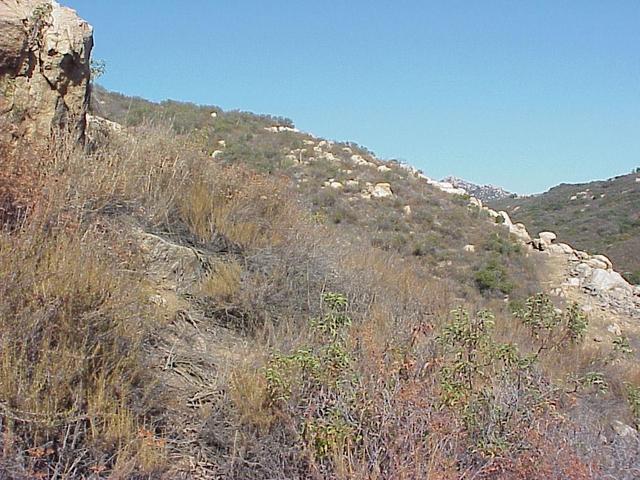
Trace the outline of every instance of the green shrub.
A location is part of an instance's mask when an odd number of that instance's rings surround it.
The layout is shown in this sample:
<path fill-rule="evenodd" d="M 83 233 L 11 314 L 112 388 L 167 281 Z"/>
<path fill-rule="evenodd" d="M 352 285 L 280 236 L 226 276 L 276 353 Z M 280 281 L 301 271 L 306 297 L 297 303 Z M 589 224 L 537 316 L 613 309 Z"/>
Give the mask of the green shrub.
<path fill-rule="evenodd" d="M 503 264 L 499 262 L 498 258 L 494 256 L 479 269 L 476 272 L 474 276 L 475 282 L 480 291 L 484 293 L 499 292 L 504 294 L 508 294 L 512 292 L 515 286 L 509 278 L 507 270 Z"/>
<path fill-rule="evenodd" d="M 437 338 L 445 354 L 439 377 L 442 405 L 458 413 L 479 454 L 492 457 L 503 454 L 510 450 L 518 450 L 524 446 L 518 433 L 527 430 L 531 412 L 545 408 L 547 401 L 541 393 L 541 385 L 537 384 L 533 369 L 535 358 L 521 356 L 515 344 L 498 343 L 493 340 L 494 315 L 488 311 L 480 311 L 474 316 L 460 308 L 452 312 L 452 318 Z M 509 391 L 508 397 L 517 398 L 515 402 L 505 401 L 505 391 Z"/>
<path fill-rule="evenodd" d="M 549 296 L 542 292 L 528 298 L 523 308 L 514 312 L 514 316 L 519 319 L 529 330 L 538 345 L 538 354 L 544 350 L 556 350 L 566 345 L 578 343 L 584 338 L 588 325 L 587 319 L 577 303 L 573 303 L 564 311 L 556 308 Z"/>

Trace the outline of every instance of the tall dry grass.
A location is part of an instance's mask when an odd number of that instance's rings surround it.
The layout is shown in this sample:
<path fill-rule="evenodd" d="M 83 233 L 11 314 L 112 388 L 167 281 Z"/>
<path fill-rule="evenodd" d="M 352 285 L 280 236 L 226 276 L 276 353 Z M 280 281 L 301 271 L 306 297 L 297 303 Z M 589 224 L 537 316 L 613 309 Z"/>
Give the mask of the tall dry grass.
<path fill-rule="evenodd" d="M 14 167 L 3 181 L 12 210 L 22 209 L 0 234 L 0 413 L 1 473 L 15 476 L 144 478 L 190 476 L 177 466 L 192 463 L 221 478 L 338 478 L 343 479 L 486 478 L 589 478 L 589 466 L 575 455 L 552 411 L 533 412 L 528 427 L 518 418 L 512 449 L 493 457 L 480 454 L 460 412 L 442 406 L 438 372 L 446 358 L 436 340 L 454 307 L 463 302 L 473 312 L 488 303 L 479 297 L 458 298 L 456 282 L 433 278 L 421 260 L 374 248 L 368 240 L 336 226 L 315 224 L 285 179 L 257 174 L 243 166 L 224 167 L 202 153 L 187 137 L 177 137 L 166 127 L 145 124 L 89 153 L 60 138 L 23 171 L 37 172 L 37 182 Z M 163 314 L 148 298 L 160 288 L 136 242 L 133 226 L 195 250 L 203 262 L 203 274 L 187 293 L 172 292 L 193 322 L 188 328 Z M 182 335 L 171 336 L 171 355 L 183 353 L 195 367 L 214 365 L 215 401 L 202 407 L 184 404 L 167 394 L 172 383 L 170 361 L 158 362 L 156 347 L 179 329 Z M 351 319 L 340 342 L 328 340 L 312 325 L 327 314 L 326 292 L 340 292 L 349 302 L 343 313 Z M 277 356 L 298 358 L 285 365 L 293 391 L 286 402 L 275 402 L 266 372 Z M 499 336 L 508 337 L 510 317 L 499 307 Z M 318 358 L 325 369 L 310 376 L 303 370 Z M 219 334 L 235 341 L 202 347 L 204 339 L 215 341 Z M 495 397 L 505 399 L 513 390 L 496 384 Z M 563 447 L 564 456 L 549 447 L 552 441 Z M 526 332 L 516 332 L 513 338 L 527 343 Z"/>

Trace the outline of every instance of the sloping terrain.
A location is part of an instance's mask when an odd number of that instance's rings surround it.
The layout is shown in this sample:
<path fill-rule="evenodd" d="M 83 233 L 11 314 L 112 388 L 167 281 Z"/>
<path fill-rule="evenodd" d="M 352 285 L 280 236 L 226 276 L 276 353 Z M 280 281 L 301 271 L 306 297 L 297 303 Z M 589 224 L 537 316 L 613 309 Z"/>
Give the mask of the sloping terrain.
<path fill-rule="evenodd" d="M 595 253 L 605 254 L 612 260 L 615 267 L 634 283 L 640 284 L 640 174 L 636 173 L 618 176 L 604 181 L 597 181 L 581 184 L 562 184 L 543 194 L 527 197 L 510 198 L 489 202 L 494 208 L 507 211 L 514 220 L 525 223 L 533 232 L 554 231 L 565 241 L 577 248 Z"/>
<path fill-rule="evenodd" d="M 336 143 L 296 131 L 291 120 L 170 101 L 157 104 L 95 88 L 86 145 L 64 123 L 37 142 L 15 134 L 0 136 L 0 478 L 244 479 L 539 479 L 637 478 L 640 454 L 640 380 L 638 336 L 633 322 L 609 307 L 620 300 L 628 307 L 633 290 L 623 281 L 606 293 L 585 291 L 581 282 L 594 276 L 617 279 L 606 261 L 543 238 L 524 241 L 526 230 L 462 192 L 431 180 L 410 166 L 381 161 L 365 148 L 350 143 Z M 576 284 L 568 278 L 577 267 L 584 269 Z M 2 133 L 14 126 L 1 122 Z M 49 15 L 39 7 L 37 18 Z"/>

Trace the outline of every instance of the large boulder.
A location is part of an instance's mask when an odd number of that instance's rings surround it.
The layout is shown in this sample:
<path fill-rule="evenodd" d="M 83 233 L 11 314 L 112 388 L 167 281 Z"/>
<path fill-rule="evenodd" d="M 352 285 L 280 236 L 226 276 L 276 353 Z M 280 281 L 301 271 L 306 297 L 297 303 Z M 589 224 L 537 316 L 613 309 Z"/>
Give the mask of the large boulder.
<path fill-rule="evenodd" d="M 632 293 L 632 288 L 619 273 L 611 270 L 597 269 L 593 269 L 590 276 L 584 285 L 594 291 L 609 291 L 615 289 L 619 289 Z"/>
<path fill-rule="evenodd" d="M 544 231 L 546 232 L 540 232 L 539 234 L 539 238 L 542 244 L 546 246 L 550 246 L 556 239 L 557 237 L 555 233 L 554 232 L 550 232 Z"/>
<path fill-rule="evenodd" d="M 389 198 L 394 196 L 394 195 L 391 189 L 391 185 L 388 183 L 377 183 L 370 194 L 375 198 Z"/>
<path fill-rule="evenodd" d="M 53 0 L 1 0 L 0 8 L 0 118 L 14 127 L 14 134 L 29 137 L 46 137 L 59 128 L 68 129 L 80 140 L 84 139 L 90 84 L 90 56 L 93 45 L 93 28 L 69 8 L 63 7 Z"/>

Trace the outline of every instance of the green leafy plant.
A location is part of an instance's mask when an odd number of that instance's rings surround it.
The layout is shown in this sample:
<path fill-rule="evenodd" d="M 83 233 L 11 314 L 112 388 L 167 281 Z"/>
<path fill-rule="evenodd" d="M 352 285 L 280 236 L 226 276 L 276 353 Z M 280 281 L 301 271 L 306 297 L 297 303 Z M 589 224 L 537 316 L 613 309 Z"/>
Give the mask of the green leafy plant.
<path fill-rule="evenodd" d="M 597 393 L 602 394 L 606 394 L 609 390 L 609 386 L 605 378 L 603 373 L 599 372 L 589 372 L 585 374 L 574 379 L 575 386 L 576 386 L 574 391 L 578 391 L 580 389 L 587 389 L 591 388 L 595 389 Z"/>
<path fill-rule="evenodd" d="M 538 354 L 545 350 L 555 350 L 569 344 L 576 344 L 584 338 L 588 325 L 586 316 L 575 302 L 564 311 L 556 308 L 549 296 L 543 293 L 539 293 L 526 300 L 524 307 L 514 312 L 514 316 L 519 319 L 529 329 L 531 334 L 538 344 Z"/>
<path fill-rule="evenodd" d="M 619 353 L 623 355 L 629 355 L 633 353 L 633 350 L 630 345 L 629 340 L 625 335 L 619 335 L 614 338 L 613 343 L 614 352 Z"/>
<path fill-rule="evenodd" d="M 629 383 L 625 384 L 628 403 L 635 422 L 636 428 L 640 428 L 640 387 L 639 387 Z"/>
<path fill-rule="evenodd" d="M 96 81 L 106 73 L 106 62 L 103 60 L 96 60 L 92 59 L 90 66 L 91 75 L 91 79 L 94 83 Z"/>
<path fill-rule="evenodd" d="M 545 404 L 532 374 L 534 358 L 521 356 L 516 346 L 508 343 L 497 343 L 491 338 L 495 319 L 491 312 L 484 310 L 473 316 L 463 309 L 457 309 L 452 314 L 452 319 L 443 329 L 437 339 L 443 350 L 444 360 L 439 373 L 442 407 L 452 409 L 460 415 L 469 434 L 474 441 L 478 452 L 486 456 L 496 456 L 515 446 L 509 433 L 521 427 L 530 410 L 538 409 Z M 501 392 L 503 388 L 513 390 L 512 395 L 519 399 L 517 403 L 505 403 Z"/>
<path fill-rule="evenodd" d="M 356 407 L 355 403 L 349 404 L 348 399 L 353 398 L 351 387 L 353 376 L 351 365 L 352 361 L 347 346 L 348 330 L 353 320 L 347 315 L 348 303 L 346 296 L 336 293 L 325 293 L 322 297 L 322 303 L 326 310 L 322 317 L 310 320 L 310 327 L 317 342 L 302 347 L 289 354 L 275 353 L 270 360 L 265 371 L 268 394 L 274 408 L 286 410 L 298 417 L 294 412 L 306 405 L 311 397 L 320 405 L 312 415 L 300 420 L 298 427 L 299 435 L 312 450 L 317 459 L 326 459 L 330 454 L 341 452 L 349 442 L 357 441 L 355 433 L 358 429 L 353 420 L 354 416 L 350 409 Z"/>

